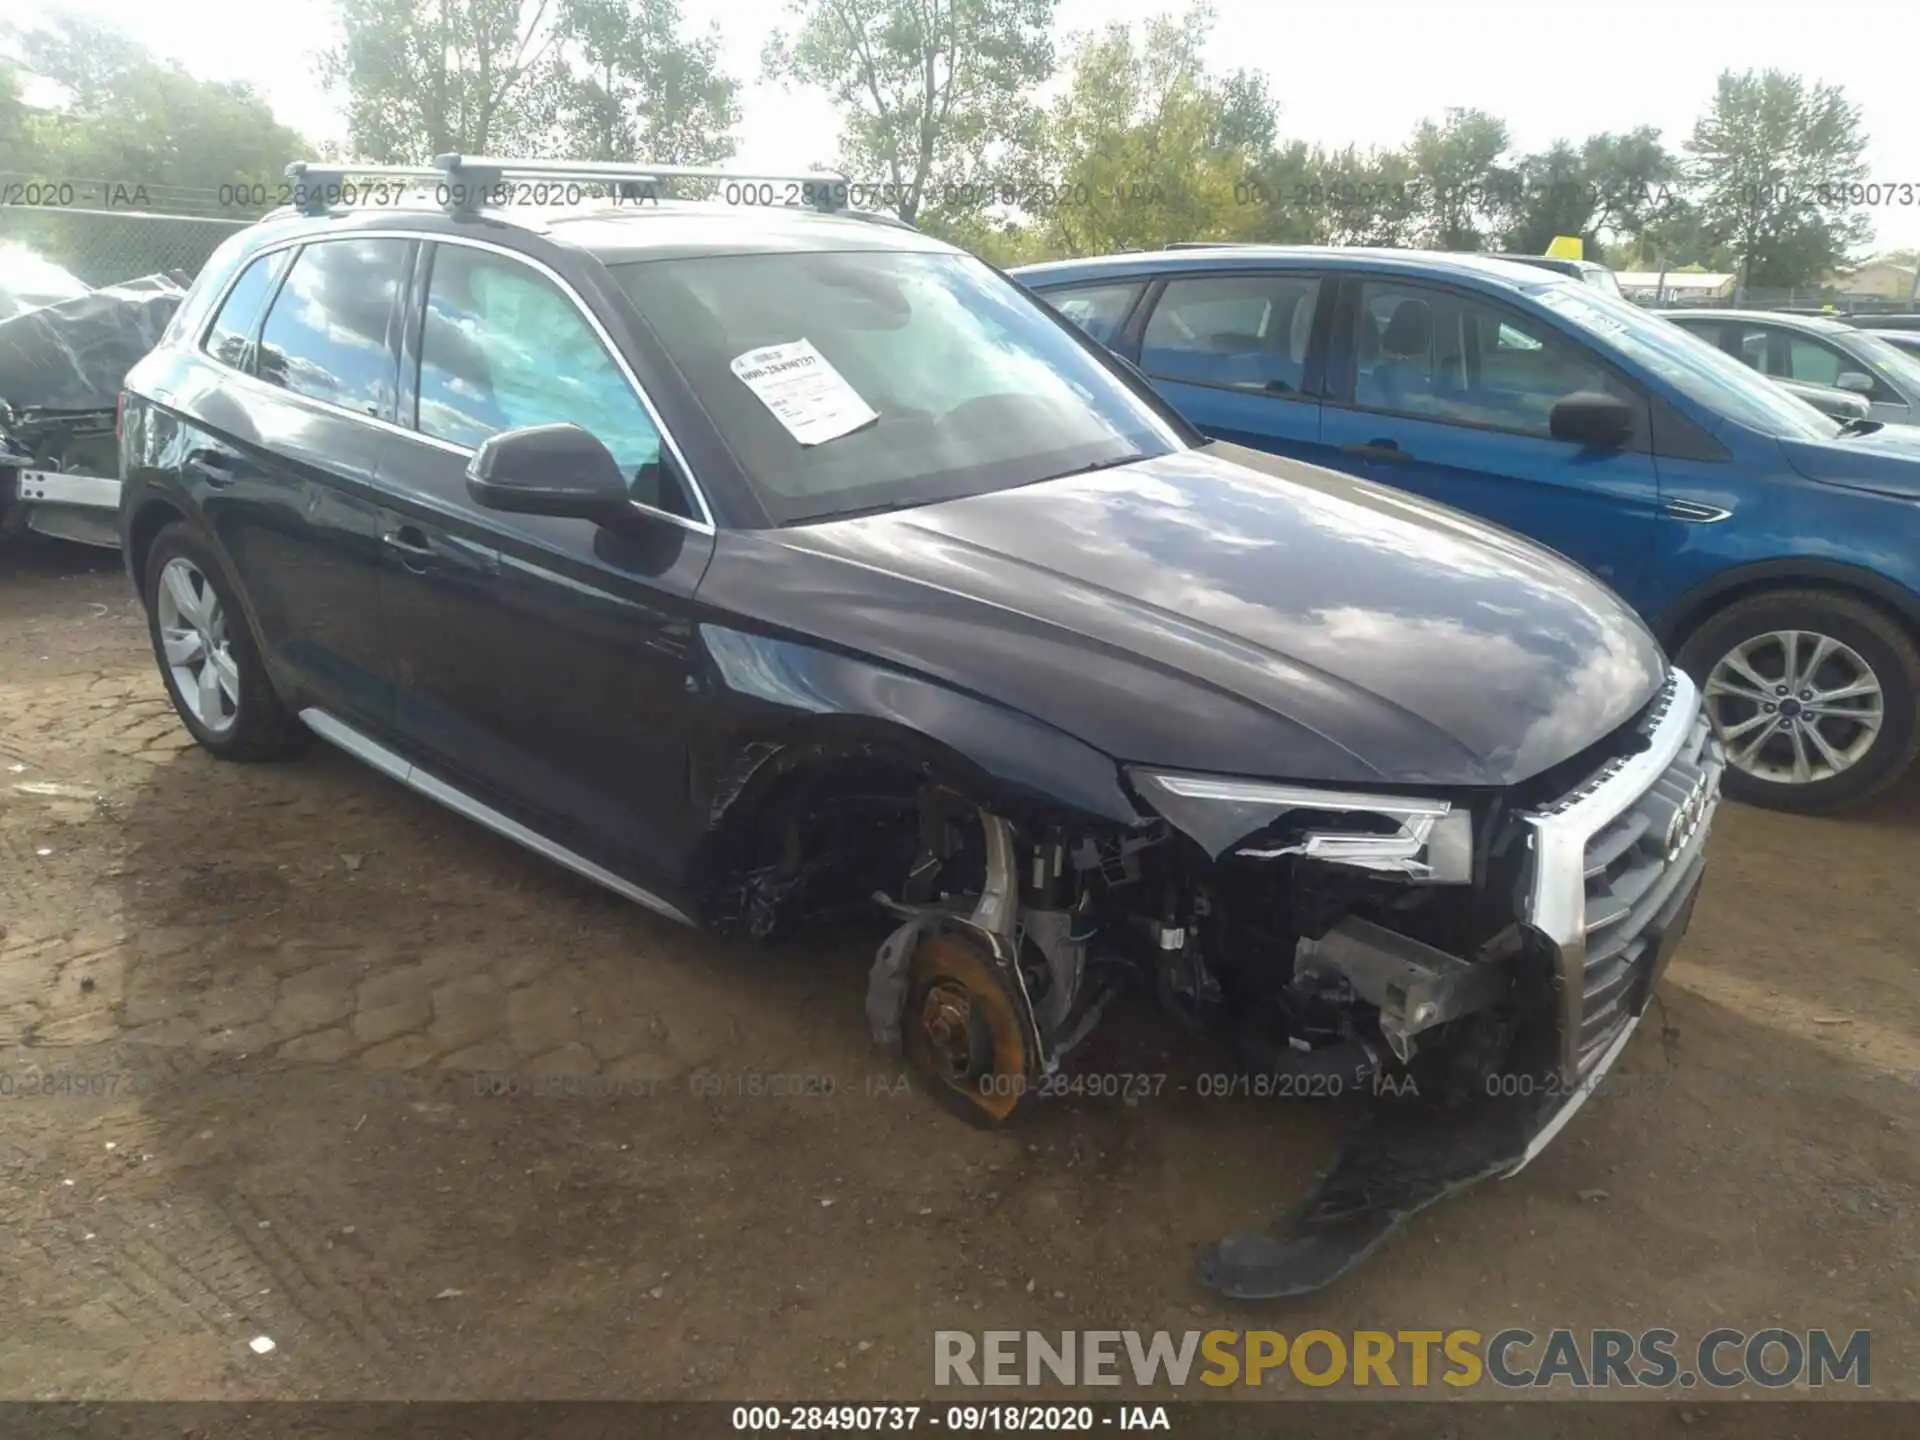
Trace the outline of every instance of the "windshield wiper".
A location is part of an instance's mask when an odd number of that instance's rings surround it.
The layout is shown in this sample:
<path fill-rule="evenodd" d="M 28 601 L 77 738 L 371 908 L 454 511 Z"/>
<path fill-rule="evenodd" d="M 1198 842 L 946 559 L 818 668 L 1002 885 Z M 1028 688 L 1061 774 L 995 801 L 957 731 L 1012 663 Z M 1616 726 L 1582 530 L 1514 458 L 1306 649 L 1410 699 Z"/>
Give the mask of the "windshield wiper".
<path fill-rule="evenodd" d="M 1093 462 L 1045 477 L 1040 483 L 1076 476 L 1128 465 L 1148 457 L 1142 452 L 1136 452 L 1118 457 Z"/>
<path fill-rule="evenodd" d="M 1865 435 L 1872 434 L 1885 427 L 1886 422 L 1862 418 L 1853 418 L 1841 422 L 1840 435 Z"/>

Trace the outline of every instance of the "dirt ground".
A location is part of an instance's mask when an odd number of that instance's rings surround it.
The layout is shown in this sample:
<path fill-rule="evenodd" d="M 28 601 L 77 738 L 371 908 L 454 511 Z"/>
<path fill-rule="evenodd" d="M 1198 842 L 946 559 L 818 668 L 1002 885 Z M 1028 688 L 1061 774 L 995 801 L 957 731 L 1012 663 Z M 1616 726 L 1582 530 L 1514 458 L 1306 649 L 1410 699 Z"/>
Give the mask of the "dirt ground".
<path fill-rule="evenodd" d="M 1249 1307 L 1219 1302 L 1190 1277 L 1194 1248 L 1298 1198 L 1337 1137 L 1339 1115 L 1298 1102 L 1202 1099 L 1196 1065 L 1143 1016 L 1121 1015 L 1082 1066 L 1170 1075 L 1158 1099 L 1051 1101 L 1015 1135 L 970 1131 L 907 1086 L 868 1042 L 860 1001 L 870 942 L 853 936 L 775 952 L 713 941 L 602 893 L 324 747 L 283 766 L 223 766 L 193 747 L 168 707 L 116 556 L 46 544 L 0 561 L 0 1398 L 584 1397 L 877 1400 L 930 1394 L 933 1330 L 1128 1328 L 1670 1327 L 1693 1339 L 1716 1326 L 1871 1329 L 1875 1395 L 1920 1399 L 1920 784 L 1848 819 L 1808 821 L 1726 806 L 1693 932 L 1621 1066 L 1628 1083 L 1596 1099 L 1533 1167 L 1424 1214 L 1352 1277 L 1310 1300 Z M 753 1074 L 807 1077 L 800 1096 L 756 1095 Z"/>

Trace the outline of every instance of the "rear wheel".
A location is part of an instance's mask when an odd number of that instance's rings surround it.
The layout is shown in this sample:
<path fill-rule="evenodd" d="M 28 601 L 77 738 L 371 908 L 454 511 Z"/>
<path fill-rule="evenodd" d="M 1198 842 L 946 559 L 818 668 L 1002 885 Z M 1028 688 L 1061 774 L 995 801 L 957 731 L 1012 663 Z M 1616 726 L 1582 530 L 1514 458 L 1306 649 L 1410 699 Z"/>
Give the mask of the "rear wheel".
<path fill-rule="evenodd" d="M 977 1126 L 994 1128 L 1008 1123 L 1025 1100 L 1034 1078 L 1034 1055 L 1015 1000 L 1002 981 L 1000 969 L 973 941 L 946 931 L 923 936 L 912 959 L 908 1004 L 903 1017 L 903 1051 L 924 1085 L 945 1107 Z"/>
<path fill-rule="evenodd" d="M 285 707 L 273 691 L 246 621 L 210 548 L 185 523 L 174 523 L 157 535 L 144 563 L 144 595 L 152 645 L 172 703 L 187 729 L 202 746 L 223 759 L 269 760 L 299 751 L 312 735 Z"/>
<path fill-rule="evenodd" d="M 1876 608 L 1854 598 L 1816 591 L 1781 591 L 1742 600 L 1705 622 L 1680 649 L 1679 664 L 1700 684 L 1708 713 L 1728 755 L 1725 790 L 1736 799 L 1771 808 L 1810 813 L 1832 810 L 1864 800 L 1896 781 L 1909 768 L 1920 745 L 1915 696 L 1920 695 L 1920 654 L 1900 624 Z"/>

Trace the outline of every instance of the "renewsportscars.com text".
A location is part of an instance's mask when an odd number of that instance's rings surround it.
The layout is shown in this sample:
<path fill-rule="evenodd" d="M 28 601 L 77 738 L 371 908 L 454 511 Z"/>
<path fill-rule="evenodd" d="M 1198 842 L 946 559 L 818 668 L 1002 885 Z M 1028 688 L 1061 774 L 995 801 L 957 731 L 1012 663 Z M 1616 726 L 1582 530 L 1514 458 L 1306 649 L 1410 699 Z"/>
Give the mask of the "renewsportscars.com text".
<path fill-rule="evenodd" d="M 1870 1331 L 1718 1328 L 1687 1343 L 1673 1329 L 1502 1329 L 1488 1334 L 1472 1329 L 1333 1332 L 1319 1328 L 1290 1334 L 1276 1330 L 1144 1331 L 934 1331 L 934 1380 L 940 1387 L 1017 1386 L 1260 1386 L 1284 1379 L 1311 1387 L 1492 1386 L 1503 1388 L 1707 1388 L 1871 1385 Z"/>

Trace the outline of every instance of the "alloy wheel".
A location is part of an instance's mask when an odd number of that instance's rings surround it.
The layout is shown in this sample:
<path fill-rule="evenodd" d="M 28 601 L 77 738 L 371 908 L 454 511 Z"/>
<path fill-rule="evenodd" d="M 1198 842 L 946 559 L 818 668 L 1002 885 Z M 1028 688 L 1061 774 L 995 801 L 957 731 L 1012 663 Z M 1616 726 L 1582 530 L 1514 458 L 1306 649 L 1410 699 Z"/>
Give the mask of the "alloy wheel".
<path fill-rule="evenodd" d="M 1856 766 L 1876 743 L 1885 719 L 1885 699 L 1880 678 L 1856 650 L 1833 637 L 1809 631 L 1785 630 L 1762 633 L 1739 643 L 1713 666 L 1703 691 L 1710 718 L 1734 768 L 1774 784 L 1804 785 L 1831 779 Z"/>
<path fill-rule="evenodd" d="M 205 574 L 185 556 L 169 558 L 160 577 L 156 617 L 166 666 L 177 696 L 194 718 L 210 733 L 220 735 L 231 729 L 238 716 L 240 681 L 236 662 L 229 646 L 225 608 Z"/>

